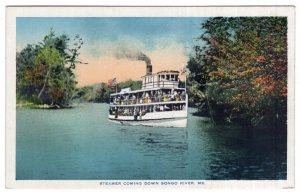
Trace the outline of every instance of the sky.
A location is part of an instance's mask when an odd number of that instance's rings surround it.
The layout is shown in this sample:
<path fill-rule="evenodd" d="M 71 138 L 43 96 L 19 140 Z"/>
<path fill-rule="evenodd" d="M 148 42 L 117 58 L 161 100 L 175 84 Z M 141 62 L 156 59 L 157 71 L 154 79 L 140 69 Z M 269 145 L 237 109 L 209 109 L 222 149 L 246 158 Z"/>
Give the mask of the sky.
<path fill-rule="evenodd" d="M 77 65 L 75 72 L 78 86 L 83 86 L 107 81 L 112 78 L 116 78 L 118 82 L 124 81 L 129 79 L 138 80 L 146 73 L 146 65 L 144 61 L 139 61 L 122 57 L 116 57 L 116 52 L 121 49 L 131 52 L 141 52 L 150 58 L 153 68 L 154 73 L 163 70 L 180 70 L 184 64 L 186 64 L 194 46 L 198 43 L 196 39 L 202 34 L 201 25 L 207 18 L 191 17 L 18 17 L 16 23 L 17 29 L 16 34 L 17 46 L 16 44 L 17 51 L 21 51 L 27 44 L 36 44 L 42 41 L 43 38 L 52 28 L 57 36 L 65 34 L 72 38 L 77 34 L 81 36 L 84 42 L 83 46 L 80 50 L 79 58 L 84 62 L 89 63 L 86 65 Z"/>

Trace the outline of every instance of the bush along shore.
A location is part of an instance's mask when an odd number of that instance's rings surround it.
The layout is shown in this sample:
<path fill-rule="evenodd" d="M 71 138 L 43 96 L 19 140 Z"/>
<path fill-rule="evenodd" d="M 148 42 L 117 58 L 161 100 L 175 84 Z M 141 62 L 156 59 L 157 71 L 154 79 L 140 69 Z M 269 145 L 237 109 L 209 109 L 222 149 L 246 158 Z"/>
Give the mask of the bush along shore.
<path fill-rule="evenodd" d="M 18 101 L 16 105 L 17 108 L 21 108 L 36 109 L 59 109 L 62 108 L 58 105 L 41 104 L 37 104 L 32 102 L 22 101 Z M 67 107 L 63 107 L 66 108 L 70 108 L 72 107 L 71 105 Z"/>

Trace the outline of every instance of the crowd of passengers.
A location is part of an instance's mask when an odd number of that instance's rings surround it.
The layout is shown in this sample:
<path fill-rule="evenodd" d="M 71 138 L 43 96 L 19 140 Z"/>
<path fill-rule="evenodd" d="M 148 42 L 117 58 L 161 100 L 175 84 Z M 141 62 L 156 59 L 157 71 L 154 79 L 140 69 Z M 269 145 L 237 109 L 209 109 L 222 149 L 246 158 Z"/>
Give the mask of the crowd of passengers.
<path fill-rule="evenodd" d="M 129 105 L 134 104 L 153 103 L 160 102 L 179 101 L 185 101 L 185 91 L 177 91 L 173 89 L 167 93 L 160 90 L 148 92 L 139 93 L 123 95 L 119 95 L 113 98 L 112 103 L 115 105 Z"/>
<path fill-rule="evenodd" d="M 109 110 L 110 115 L 133 116 L 142 116 L 146 114 L 146 113 L 153 112 L 172 111 L 186 110 L 185 109 L 185 104 L 169 104 L 167 105 L 153 105 L 149 106 L 131 107 L 111 107 Z"/>

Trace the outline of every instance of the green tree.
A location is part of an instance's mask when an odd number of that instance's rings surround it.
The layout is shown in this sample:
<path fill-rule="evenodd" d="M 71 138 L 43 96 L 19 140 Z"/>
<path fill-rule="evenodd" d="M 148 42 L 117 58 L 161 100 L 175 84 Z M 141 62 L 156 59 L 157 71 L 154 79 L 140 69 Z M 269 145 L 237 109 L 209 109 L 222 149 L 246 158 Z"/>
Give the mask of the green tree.
<path fill-rule="evenodd" d="M 200 46 L 195 46 L 194 49 L 194 55 L 190 56 L 190 60 L 188 62 L 187 69 L 188 67 L 189 71 L 187 78 L 187 92 L 190 97 L 189 98 L 189 104 L 190 106 L 194 106 L 198 108 L 198 110 L 197 114 L 207 116 L 208 114 L 208 104 L 206 94 L 205 96 L 206 90 L 206 83 L 208 79 L 208 74 L 207 67 L 203 61 L 203 51 Z"/>
<path fill-rule="evenodd" d="M 109 97 L 111 92 L 110 91 L 107 85 L 108 84 L 102 83 L 101 82 L 100 87 L 98 87 L 96 91 L 95 102 L 104 102 L 108 103 L 109 101 Z"/>
<path fill-rule="evenodd" d="M 21 52 L 17 52 L 16 59 L 16 86 L 17 98 L 20 99 L 30 100 L 32 97 L 32 93 L 34 93 L 37 89 L 34 84 L 32 84 L 31 80 L 28 76 L 29 71 L 30 72 L 34 70 L 35 65 L 35 58 L 38 53 L 40 49 L 40 46 L 36 45 L 27 45 Z"/>
<path fill-rule="evenodd" d="M 68 107 L 75 93 L 75 88 L 76 84 L 74 71 L 76 64 L 84 63 L 78 59 L 79 54 L 79 50 L 83 44 L 82 40 L 77 34 L 72 41 L 65 35 L 56 36 L 53 30 L 51 30 L 38 45 L 29 45 L 19 53 L 17 53 L 17 94 L 19 98 L 31 101 L 38 104 L 47 104 L 59 107 Z"/>

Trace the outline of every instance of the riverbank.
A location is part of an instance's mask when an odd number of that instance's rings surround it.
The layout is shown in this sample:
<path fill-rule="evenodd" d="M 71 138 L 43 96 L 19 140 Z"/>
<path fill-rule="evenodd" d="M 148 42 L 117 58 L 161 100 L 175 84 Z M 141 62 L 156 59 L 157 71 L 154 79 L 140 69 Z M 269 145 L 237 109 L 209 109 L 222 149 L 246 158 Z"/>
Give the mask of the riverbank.
<path fill-rule="evenodd" d="M 20 101 L 19 102 L 17 101 L 16 107 L 19 108 L 34 109 L 56 109 L 67 108 L 71 108 L 69 107 L 63 107 L 56 105 L 40 104 L 36 104 L 32 102 Z"/>

